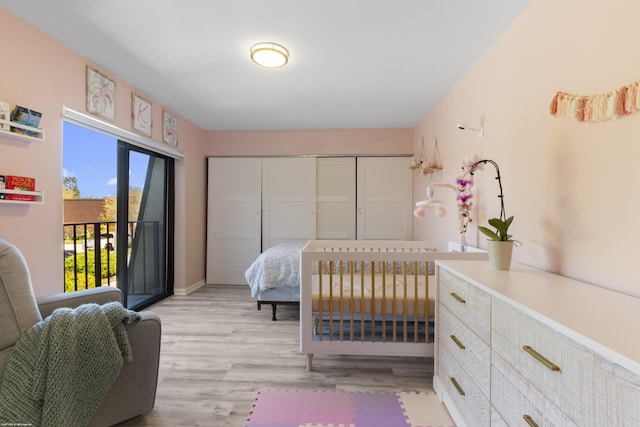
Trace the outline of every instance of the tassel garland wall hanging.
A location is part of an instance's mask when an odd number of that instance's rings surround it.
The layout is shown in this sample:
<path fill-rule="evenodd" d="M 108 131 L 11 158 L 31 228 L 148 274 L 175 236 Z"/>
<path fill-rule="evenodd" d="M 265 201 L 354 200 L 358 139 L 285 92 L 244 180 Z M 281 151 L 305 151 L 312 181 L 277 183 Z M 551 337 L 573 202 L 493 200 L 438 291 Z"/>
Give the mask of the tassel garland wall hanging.
<path fill-rule="evenodd" d="M 554 97 L 550 106 L 550 114 L 554 116 L 567 118 L 582 122 L 595 122 L 615 119 L 640 111 L 640 80 L 611 92 L 601 94 L 589 95 L 576 95 L 563 92 L 558 92 Z"/>

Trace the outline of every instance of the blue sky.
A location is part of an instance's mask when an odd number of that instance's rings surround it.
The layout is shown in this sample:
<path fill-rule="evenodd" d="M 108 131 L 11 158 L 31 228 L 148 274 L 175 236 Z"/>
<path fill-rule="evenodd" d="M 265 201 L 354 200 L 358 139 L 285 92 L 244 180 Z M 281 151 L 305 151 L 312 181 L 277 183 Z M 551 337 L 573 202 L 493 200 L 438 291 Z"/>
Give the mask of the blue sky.
<path fill-rule="evenodd" d="M 63 164 L 64 176 L 71 176 L 76 177 L 82 198 L 100 198 L 116 194 L 116 179 L 117 139 L 88 129 L 64 122 Z M 130 157 L 130 187 L 143 187 L 147 165 L 146 160 L 147 156 L 138 154 Z"/>

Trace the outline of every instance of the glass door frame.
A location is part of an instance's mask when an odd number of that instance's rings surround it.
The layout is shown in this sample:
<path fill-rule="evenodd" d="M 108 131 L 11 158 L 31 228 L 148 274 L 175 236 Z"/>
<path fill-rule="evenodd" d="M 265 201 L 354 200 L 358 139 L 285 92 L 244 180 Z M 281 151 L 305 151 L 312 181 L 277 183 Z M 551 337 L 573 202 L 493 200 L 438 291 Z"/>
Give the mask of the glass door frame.
<path fill-rule="evenodd" d="M 174 215 L 175 193 L 174 185 L 175 171 L 174 159 L 144 148 L 138 147 L 119 139 L 117 143 L 117 224 L 122 226 L 117 226 L 117 265 L 126 267 L 117 269 L 117 283 L 123 294 L 123 305 L 134 310 L 141 310 L 173 294 L 174 290 Z M 164 160 L 165 165 L 164 170 L 164 220 L 165 226 L 163 232 L 164 249 L 162 254 L 158 254 L 164 261 L 164 270 L 161 275 L 164 279 L 164 283 L 159 294 L 154 295 L 135 305 L 129 306 L 129 257 L 128 253 L 129 237 L 129 192 L 130 188 L 129 181 L 130 162 L 129 161 L 131 152 L 136 152 Z M 135 251 L 138 246 L 135 241 L 136 237 L 132 236 L 132 251 Z M 143 200 L 145 199 L 144 188 L 143 189 Z"/>

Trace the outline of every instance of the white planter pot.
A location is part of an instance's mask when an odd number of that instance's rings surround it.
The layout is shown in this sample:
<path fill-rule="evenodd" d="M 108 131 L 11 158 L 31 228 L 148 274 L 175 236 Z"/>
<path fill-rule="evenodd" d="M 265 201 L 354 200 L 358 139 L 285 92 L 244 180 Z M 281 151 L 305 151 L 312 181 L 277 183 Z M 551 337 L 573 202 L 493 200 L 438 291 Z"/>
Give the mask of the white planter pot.
<path fill-rule="evenodd" d="M 514 242 L 510 241 L 499 241 L 487 240 L 489 260 L 491 265 L 494 269 L 499 270 L 506 271 L 510 269 L 510 267 Z"/>

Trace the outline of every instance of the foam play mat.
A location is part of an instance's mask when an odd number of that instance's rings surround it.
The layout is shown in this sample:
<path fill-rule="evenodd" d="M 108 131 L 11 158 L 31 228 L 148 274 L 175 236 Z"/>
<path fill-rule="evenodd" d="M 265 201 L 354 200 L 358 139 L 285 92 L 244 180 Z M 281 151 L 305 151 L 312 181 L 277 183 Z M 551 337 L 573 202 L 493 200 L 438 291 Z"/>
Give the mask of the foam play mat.
<path fill-rule="evenodd" d="M 408 393 L 329 391 L 289 390 L 263 390 L 258 393 L 245 427 L 455 427 L 443 404 L 434 393 Z"/>

